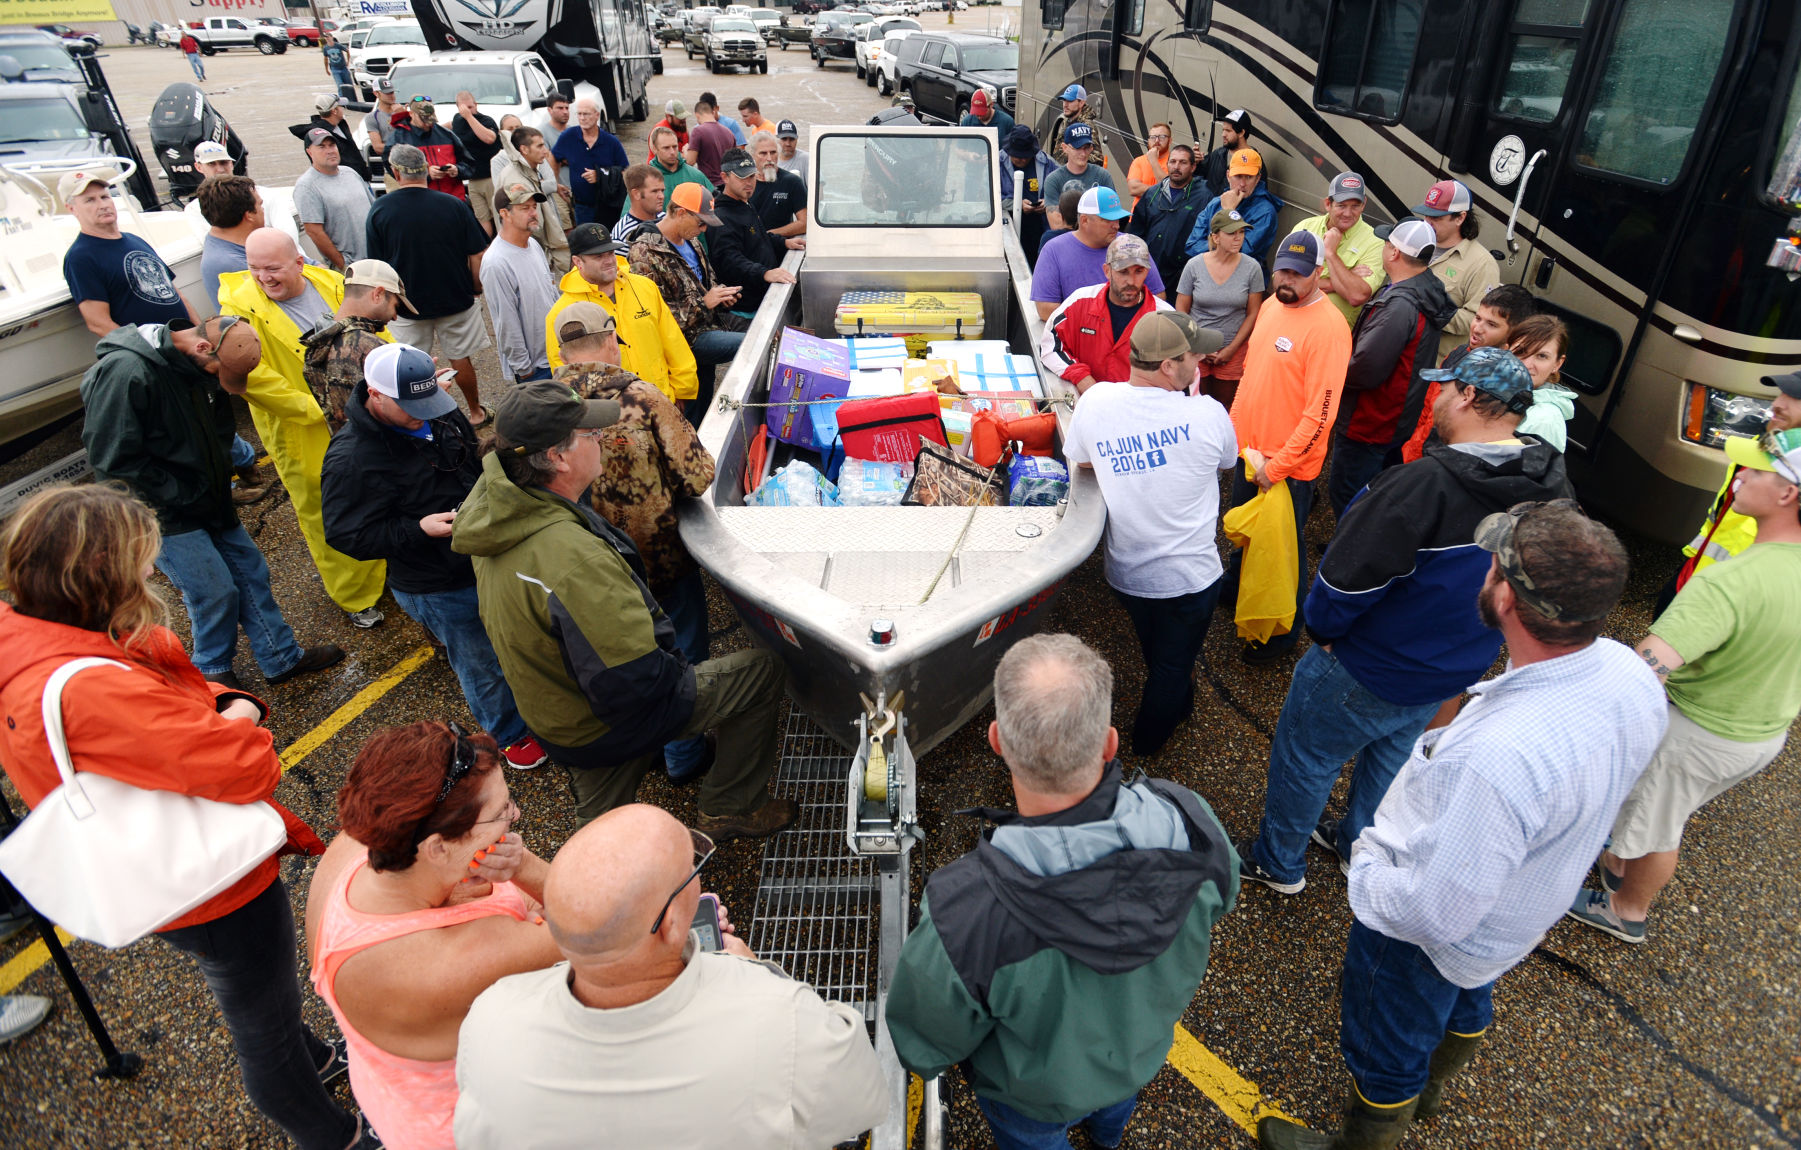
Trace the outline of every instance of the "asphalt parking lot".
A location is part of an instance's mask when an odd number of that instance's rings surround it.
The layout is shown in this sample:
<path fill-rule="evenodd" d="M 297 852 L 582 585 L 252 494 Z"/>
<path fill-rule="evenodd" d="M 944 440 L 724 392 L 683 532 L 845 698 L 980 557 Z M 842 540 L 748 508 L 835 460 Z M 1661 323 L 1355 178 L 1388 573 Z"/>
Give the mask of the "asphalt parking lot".
<path fill-rule="evenodd" d="M 1569 924 L 1555 927 L 1536 953 L 1499 983 L 1493 1036 L 1471 1069 L 1451 1086 L 1442 1118 L 1416 1126 L 1406 1146 L 1801 1148 L 1801 774 L 1791 747 L 1767 771 L 1708 806 L 1689 826 L 1681 868 L 1653 914 L 1649 942 L 1634 949 Z M 52 995 L 58 1009 L 40 1030 L 0 1052 L 0 1145 L 11 1147 L 282 1147 L 286 1140 L 251 1107 L 238 1081 L 228 1038 L 200 979 L 185 958 L 154 940 L 113 952 L 78 943 L 71 951 L 118 1043 L 145 1056 L 145 1070 L 131 1082 L 91 1082 L 97 1054 L 55 974 L 19 939 L 0 947 L 0 989 Z M 1289 899 L 1252 885 L 1215 930 L 1212 966 L 1182 1026 L 1228 1073 L 1184 1045 L 1147 1090 L 1124 1143 L 1131 1148 L 1249 1145 L 1238 1119 L 1262 1105 L 1325 1126 L 1349 1090 L 1337 1049 L 1337 975 L 1350 918 L 1338 869 L 1315 851 L 1306 891 Z M 243 511 L 244 524 L 269 556 L 276 596 L 303 643 L 340 642 L 351 655 L 335 672 L 267 689 L 276 741 L 292 766 L 277 796 L 329 837 L 336 821 L 334 795 L 358 746 L 374 729 L 422 718 L 469 718 L 450 669 L 390 599 L 384 626 L 354 632 L 324 594 L 282 493 Z M 1255 830 L 1269 745 L 1292 663 L 1254 670 L 1237 662 L 1231 620 L 1218 617 L 1207 645 L 1195 715 L 1155 760 L 1127 762 L 1195 788 L 1237 838 Z M 312 94 L 329 86 L 315 49 L 274 57 L 234 51 L 208 60 L 208 94 L 251 146 L 250 174 L 267 184 L 291 184 L 305 160 L 286 126 L 307 119 Z M 804 53 L 771 51 L 769 75 L 713 75 L 671 48 L 651 103 L 713 90 L 727 108 L 754 94 L 767 117 L 809 124 L 860 122 L 888 103 L 841 64 L 819 69 Z M 954 810 L 1010 802 L 1004 770 L 984 742 L 985 713 L 921 763 L 921 816 L 929 837 L 913 858 L 915 881 L 970 847 L 976 826 Z M 1111 659 L 1118 675 L 1115 723 L 1129 725 L 1143 671 L 1130 626 L 1105 583 L 1097 556 L 1070 577 L 1051 624 L 1081 636 Z M 191 79 L 186 60 L 172 50 L 110 49 L 104 67 L 141 143 L 150 105 L 165 84 Z M 572 830 L 567 786 L 558 768 L 509 773 L 527 843 L 547 858 Z M 1629 538 L 1635 575 L 1609 633 L 1630 642 L 1646 631 L 1652 598 L 1676 562 L 1669 548 Z M 725 847 L 708 869 L 709 881 L 741 917 L 752 909 L 760 847 L 742 842 Z M 992 1144 L 966 1093 L 953 1091 L 950 1145 L 975 1150 Z M 80 445 L 71 427 L 0 467 L 1 485 Z M 711 620 L 716 655 L 748 641 L 731 610 L 715 592 Z M 691 818 L 694 794 L 650 780 L 640 797 Z M 309 867 L 291 858 L 283 868 L 299 914 Z M 477 361 L 486 392 L 498 399 L 500 374 L 491 351 Z M 958 15 L 958 29 L 979 28 L 1007 10 L 988 8 Z M 1311 522 L 1315 559 L 1330 535 L 1331 515 L 1322 509 Z M 309 993 L 306 1010 L 316 1030 L 332 1030 L 326 1007 Z M 625 124 L 624 137 L 635 159 L 650 124 Z M 239 673 L 258 690 L 254 664 L 240 658 Z"/>

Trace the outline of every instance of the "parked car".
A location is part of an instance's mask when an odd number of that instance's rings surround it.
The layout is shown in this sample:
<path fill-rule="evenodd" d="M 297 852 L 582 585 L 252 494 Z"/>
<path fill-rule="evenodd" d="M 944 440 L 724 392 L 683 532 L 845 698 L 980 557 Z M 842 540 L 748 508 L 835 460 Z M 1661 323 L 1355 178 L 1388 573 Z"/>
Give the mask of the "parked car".
<path fill-rule="evenodd" d="M 889 31 L 905 29 L 918 31 L 922 28 L 918 21 L 906 16 L 880 16 L 869 22 L 855 27 L 853 37 L 853 54 L 858 78 L 873 83 L 873 79 L 869 74 L 869 55 L 871 47 L 878 47 Z"/>
<path fill-rule="evenodd" d="M 781 13 L 772 8 L 756 8 L 750 10 L 749 17 L 766 43 L 771 44 L 777 43 L 780 38 L 779 31 L 783 21 Z"/>
<path fill-rule="evenodd" d="M 23 70 L 17 80 L 28 83 L 47 82 L 85 84 L 86 79 L 71 54 L 68 42 L 52 34 L 34 30 L 0 31 L 0 56 L 10 56 Z"/>
<path fill-rule="evenodd" d="M 38 30 L 49 33 L 63 40 L 86 44 L 95 49 L 103 47 L 103 39 L 96 33 L 77 30 L 65 24 L 45 24 L 37 26 Z"/>
<path fill-rule="evenodd" d="M 425 57 L 399 60 L 389 76 L 402 103 L 414 95 L 424 95 L 440 108 L 440 122 L 447 126 L 459 90 L 473 93 L 479 111 L 499 122 L 506 114 L 518 115 L 524 123 L 534 123 L 537 111 L 547 107 L 553 94 L 560 93 L 572 99 L 589 98 L 602 108 L 604 118 L 614 115 L 600 89 L 585 80 L 577 83 L 556 80 L 542 57 L 535 51 L 508 52 L 471 51 L 435 53 Z M 365 156 L 370 156 L 366 127 L 360 121 L 352 137 Z"/>
<path fill-rule="evenodd" d="M 322 29 L 333 33 L 335 38 L 339 25 L 333 20 L 316 21 L 308 19 L 291 19 L 286 22 L 286 29 L 288 37 L 293 44 L 302 48 L 307 48 L 319 43 Z"/>
<path fill-rule="evenodd" d="M 822 68 L 828 59 L 855 60 L 854 34 L 857 27 L 874 21 L 875 17 L 867 13 L 841 10 L 821 12 L 815 20 L 810 45 L 810 54 Z"/>
<path fill-rule="evenodd" d="M 924 32 L 909 37 L 901 43 L 896 68 L 898 87 L 911 94 L 919 112 L 956 124 L 967 111 L 971 96 L 979 86 L 999 94 L 1001 106 L 1011 114 L 1017 100 L 1018 45 L 998 37 L 954 32 Z"/>
<path fill-rule="evenodd" d="M 415 19 L 393 19 L 371 28 L 361 47 L 350 49 L 350 62 L 353 75 L 359 88 L 367 99 L 373 99 L 377 81 L 388 76 L 400 61 L 429 57 L 430 53 L 422 28 Z"/>
<path fill-rule="evenodd" d="M 111 157 L 114 152 L 102 134 L 90 129 L 80 98 L 85 89 L 63 82 L 0 83 L 0 163 L 28 168 L 34 164 L 76 161 L 76 165 L 62 164 L 64 169 L 79 165 L 79 160 Z M 39 179 L 52 188 L 61 172 L 52 166 L 50 173 Z"/>
<path fill-rule="evenodd" d="M 208 56 L 230 48 L 253 47 L 264 55 L 282 54 L 286 52 L 291 42 L 285 28 L 276 28 L 258 23 L 248 18 L 227 16 L 229 17 L 210 17 L 187 24 L 187 31 L 200 45 L 202 54 Z"/>
<path fill-rule="evenodd" d="M 865 82 L 876 88 L 884 95 L 891 95 L 896 89 L 896 57 L 901 42 L 914 34 L 916 30 L 902 28 L 892 30 L 885 35 L 879 44 L 872 42 L 868 52 L 869 58 Z"/>
<path fill-rule="evenodd" d="M 703 43 L 703 51 L 709 71 L 716 74 L 726 67 L 735 65 L 766 73 L 768 68 L 766 44 L 753 21 L 748 17 L 726 14 L 711 18 Z"/>

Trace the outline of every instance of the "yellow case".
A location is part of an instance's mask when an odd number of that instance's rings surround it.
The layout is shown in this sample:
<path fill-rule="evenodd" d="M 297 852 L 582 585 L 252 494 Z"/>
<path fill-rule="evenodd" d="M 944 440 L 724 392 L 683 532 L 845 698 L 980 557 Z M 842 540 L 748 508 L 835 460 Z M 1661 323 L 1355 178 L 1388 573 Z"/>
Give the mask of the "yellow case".
<path fill-rule="evenodd" d="M 910 355 L 923 358 L 927 343 L 936 339 L 956 338 L 981 339 L 984 332 L 984 315 L 979 292 L 960 292 L 852 291 L 843 295 L 835 313 L 835 327 L 840 335 L 892 334 L 905 337 Z"/>

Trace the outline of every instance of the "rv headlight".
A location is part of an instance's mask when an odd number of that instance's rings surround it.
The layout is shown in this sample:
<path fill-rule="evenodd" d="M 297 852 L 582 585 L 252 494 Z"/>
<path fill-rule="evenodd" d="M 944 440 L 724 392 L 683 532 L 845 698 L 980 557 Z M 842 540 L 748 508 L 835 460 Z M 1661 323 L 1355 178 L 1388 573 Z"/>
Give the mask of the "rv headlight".
<path fill-rule="evenodd" d="M 1770 402 L 1753 397 L 1725 391 L 1697 383 L 1689 382 L 1681 430 L 1682 439 L 1708 447 L 1721 448 L 1725 439 L 1730 435 L 1756 436 L 1766 426 L 1770 412 Z"/>

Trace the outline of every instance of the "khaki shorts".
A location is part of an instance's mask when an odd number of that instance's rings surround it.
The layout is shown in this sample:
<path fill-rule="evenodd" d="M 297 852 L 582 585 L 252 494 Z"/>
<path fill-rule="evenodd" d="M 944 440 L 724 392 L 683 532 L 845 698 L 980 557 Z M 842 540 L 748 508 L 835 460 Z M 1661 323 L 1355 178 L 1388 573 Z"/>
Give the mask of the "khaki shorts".
<path fill-rule="evenodd" d="M 396 340 L 432 354 L 435 339 L 438 353 L 448 360 L 471 359 L 478 351 L 490 345 L 482 316 L 482 306 L 479 300 L 462 312 L 429 319 L 411 319 L 398 317 L 387 325 Z"/>
<path fill-rule="evenodd" d="M 465 182 L 469 204 L 478 220 L 492 232 L 494 219 L 493 210 L 494 187 L 492 178 L 482 178 Z"/>
<path fill-rule="evenodd" d="M 1714 734 L 1689 719 L 1671 703 L 1666 734 L 1615 820 L 1609 851 L 1620 859 L 1635 859 L 1651 853 L 1677 850 L 1686 822 L 1704 804 L 1766 767 L 1783 748 L 1787 732 L 1758 743 L 1739 742 Z"/>

